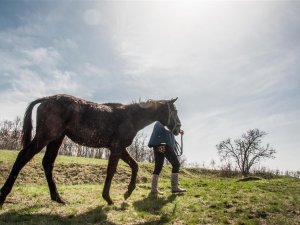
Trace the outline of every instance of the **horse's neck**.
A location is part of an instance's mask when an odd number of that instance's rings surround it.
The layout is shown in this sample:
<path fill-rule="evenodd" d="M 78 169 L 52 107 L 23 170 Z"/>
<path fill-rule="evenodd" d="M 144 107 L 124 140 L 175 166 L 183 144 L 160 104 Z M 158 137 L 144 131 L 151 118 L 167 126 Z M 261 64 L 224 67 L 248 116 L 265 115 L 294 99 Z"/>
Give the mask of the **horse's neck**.
<path fill-rule="evenodd" d="M 134 115 L 132 119 L 133 119 L 132 123 L 138 128 L 138 130 L 142 129 L 145 127 L 158 120 L 158 115 L 157 110 L 156 110 L 152 108 L 145 109 L 138 106 L 136 106 L 133 110 L 132 108 L 133 115 Z"/>

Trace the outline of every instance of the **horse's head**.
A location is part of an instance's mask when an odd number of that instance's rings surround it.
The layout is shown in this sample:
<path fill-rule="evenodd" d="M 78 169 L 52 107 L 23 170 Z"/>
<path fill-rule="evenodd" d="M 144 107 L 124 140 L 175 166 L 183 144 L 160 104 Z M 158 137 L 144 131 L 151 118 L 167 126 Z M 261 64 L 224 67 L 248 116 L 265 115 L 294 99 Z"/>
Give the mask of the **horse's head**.
<path fill-rule="evenodd" d="M 176 99 L 173 99 L 165 101 L 165 105 L 166 104 L 168 109 L 167 114 L 167 122 L 165 123 L 162 122 L 166 122 L 165 121 L 161 121 L 163 124 L 168 127 L 168 128 L 174 135 L 178 135 L 180 131 L 181 125 L 181 123 L 177 113 L 177 110 L 174 103 L 178 98 L 174 98 Z"/>
<path fill-rule="evenodd" d="M 139 103 L 140 107 L 147 109 L 151 109 L 156 111 L 156 120 L 158 120 L 162 125 L 167 126 L 167 127 L 174 135 L 178 135 L 180 131 L 181 125 L 180 119 L 179 118 L 177 114 L 177 110 L 174 104 L 174 103 L 177 99 L 176 97 L 175 99 L 167 100 L 148 100 L 147 102 L 143 102 Z"/>

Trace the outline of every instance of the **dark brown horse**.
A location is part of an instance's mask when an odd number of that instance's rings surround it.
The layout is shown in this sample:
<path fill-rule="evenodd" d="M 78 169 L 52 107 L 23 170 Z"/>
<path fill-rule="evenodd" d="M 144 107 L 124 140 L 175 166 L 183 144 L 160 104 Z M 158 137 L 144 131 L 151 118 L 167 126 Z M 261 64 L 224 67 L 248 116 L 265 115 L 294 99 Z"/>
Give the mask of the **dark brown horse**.
<path fill-rule="evenodd" d="M 64 203 L 58 193 L 52 174 L 54 163 L 58 153 L 59 148 L 65 136 L 67 136 L 75 142 L 82 145 L 99 148 L 104 147 L 110 149 L 111 153 L 109 158 L 105 183 L 102 195 L 109 205 L 113 203 L 109 193 L 112 179 L 116 171 L 119 159 L 121 159 L 129 165 L 132 170 L 131 179 L 127 191 L 124 195 L 125 199 L 129 197 L 135 188 L 138 169 L 138 164 L 129 154 L 126 149 L 132 142 L 138 131 L 155 121 L 159 121 L 170 129 L 176 135 L 179 133 L 181 124 L 177 115 L 177 111 L 174 105 L 176 99 L 168 100 L 150 100 L 146 102 L 136 103 L 126 105 L 115 103 L 98 104 L 80 99 L 67 95 L 53 95 L 55 96 L 46 97 L 35 100 L 28 107 L 24 117 L 22 142 L 24 147 L 19 153 L 9 176 L 1 190 L 0 201 L 0 207 L 10 192 L 17 177 L 20 171 L 33 156 L 39 152 L 46 146 L 46 151 L 42 162 L 48 184 L 50 191 L 51 199 L 60 203 Z M 33 107 L 40 102 L 37 112 L 36 131 L 35 137 L 31 141 L 32 123 L 31 119 Z"/>

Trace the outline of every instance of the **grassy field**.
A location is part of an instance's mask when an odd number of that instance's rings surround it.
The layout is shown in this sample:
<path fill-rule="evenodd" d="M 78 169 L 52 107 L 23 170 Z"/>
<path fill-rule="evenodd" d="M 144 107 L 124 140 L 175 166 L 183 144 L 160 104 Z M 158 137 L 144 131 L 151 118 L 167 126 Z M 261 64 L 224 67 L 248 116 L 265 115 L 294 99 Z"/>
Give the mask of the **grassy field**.
<path fill-rule="evenodd" d="M 126 190 L 130 174 L 130 170 L 124 163 L 120 163 L 111 188 L 111 197 L 116 203 L 112 206 L 108 206 L 101 196 L 106 170 L 107 161 L 103 160 L 59 156 L 55 166 L 55 176 L 60 194 L 66 201 L 67 205 L 61 205 L 51 201 L 41 165 L 42 155 L 38 155 L 22 170 L 12 191 L 0 212 L 0 224 L 81 224 L 212 224 L 272 224 L 277 225 L 300 224 L 300 180 L 292 178 L 285 177 L 244 182 L 237 182 L 238 178 L 221 178 L 217 172 L 197 169 L 182 169 L 180 183 L 189 191 L 183 195 L 175 195 L 171 194 L 169 182 L 170 167 L 165 167 L 160 181 L 160 185 L 165 194 L 161 196 L 149 196 L 151 172 L 154 165 L 139 163 L 140 167 L 137 188 L 128 200 L 123 200 L 123 194 Z M 0 185 L 2 186 L 16 157 L 17 152 L 0 150 Z"/>

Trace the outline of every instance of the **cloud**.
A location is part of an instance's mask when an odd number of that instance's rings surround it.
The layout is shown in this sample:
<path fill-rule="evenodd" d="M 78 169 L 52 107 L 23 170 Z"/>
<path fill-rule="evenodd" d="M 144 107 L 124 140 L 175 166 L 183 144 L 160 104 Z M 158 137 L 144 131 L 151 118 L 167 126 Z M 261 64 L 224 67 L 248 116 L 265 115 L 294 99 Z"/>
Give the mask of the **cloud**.
<path fill-rule="evenodd" d="M 59 59 L 60 61 L 60 56 L 58 52 L 52 48 L 39 47 L 39 48 L 24 50 L 23 51 L 29 59 L 29 60 L 33 62 L 32 64 L 36 64 L 39 65 L 52 67 L 58 64 Z"/>
<path fill-rule="evenodd" d="M 297 38 L 300 34 L 298 4 L 278 2 L 224 2 L 192 1 L 138 2 L 90 2 L 64 1 L 59 4 L 51 3 L 28 4 L 25 8 L 16 8 L 6 19 L 15 22 L 0 30 L 0 84 L 1 104 L 6 106 L 1 115 L 6 118 L 23 112 L 28 102 L 38 97 L 64 92 L 99 102 L 120 102 L 127 103 L 140 98 L 167 99 L 178 96 L 177 106 L 185 131 L 185 152 L 190 162 L 196 158 L 198 162 L 209 161 L 213 158 L 217 158 L 215 144 L 223 138 L 236 137 L 250 128 L 258 127 L 269 133 L 268 140 L 276 144 L 281 152 L 287 150 L 291 154 L 298 155 L 295 151 L 300 139 L 295 127 L 299 125 L 299 70 L 300 46 Z M 288 165 L 283 163 L 288 157 L 282 156 L 273 165 L 297 167 L 297 163 Z M 149 127 L 145 132 L 151 132 Z"/>
<path fill-rule="evenodd" d="M 256 43 L 255 48 L 260 47 L 262 40 L 253 34 L 262 32 L 267 25 L 264 17 L 258 16 L 262 11 L 258 11 L 257 15 L 251 15 L 251 19 L 242 14 L 249 14 L 250 10 L 230 4 L 222 4 L 223 8 L 216 4 L 202 4 L 194 2 L 187 4 L 177 2 L 173 4 L 165 3 L 161 4 L 153 3 L 140 4 L 139 7 L 132 7 L 121 5 L 115 6 L 115 14 L 121 18 L 114 27 L 115 39 L 120 56 L 123 58 L 125 75 L 129 78 L 128 84 L 138 89 L 144 79 L 150 89 L 162 90 L 170 94 L 178 89 L 173 86 L 178 86 L 183 92 L 187 90 L 193 94 L 210 92 L 211 88 L 215 93 L 222 85 L 231 86 L 238 80 L 248 81 L 254 77 L 252 68 L 245 69 L 245 63 L 248 68 L 259 61 L 255 59 L 256 51 L 251 47 L 251 43 Z"/>
<path fill-rule="evenodd" d="M 21 114 L 29 101 L 39 97 L 63 92 L 73 93 L 77 86 L 77 82 L 73 79 L 76 75 L 75 73 L 61 68 L 61 64 L 64 62 L 63 58 L 58 50 L 51 46 L 39 46 L 35 47 L 35 38 L 30 38 L 37 30 L 35 25 L 30 24 L 19 27 L 0 32 L 1 47 L 0 58 L 1 62 L 0 73 L 1 79 L 0 84 L 3 88 L 0 90 L 1 96 L 1 104 L 5 105 L 6 110 L 2 113 L 1 118 L 11 118 Z"/>

